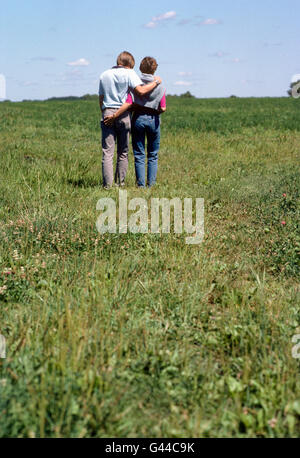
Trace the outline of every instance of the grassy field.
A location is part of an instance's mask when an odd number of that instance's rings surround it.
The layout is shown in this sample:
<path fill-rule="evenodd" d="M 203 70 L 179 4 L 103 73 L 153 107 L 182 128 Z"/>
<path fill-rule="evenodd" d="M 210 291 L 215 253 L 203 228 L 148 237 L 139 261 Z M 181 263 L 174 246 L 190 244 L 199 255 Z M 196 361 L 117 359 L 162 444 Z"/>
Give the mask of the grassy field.
<path fill-rule="evenodd" d="M 295 99 L 222 99 L 200 100 L 173 97 L 168 99 L 168 110 L 162 120 L 162 136 L 157 187 L 142 191 L 135 188 L 132 151 L 127 185 L 128 197 L 203 197 L 205 201 L 205 240 L 200 246 L 185 245 L 184 235 L 100 234 L 96 231 L 97 199 L 106 196 L 118 198 L 117 187 L 107 192 L 101 188 L 101 155 L 98 105 L 96 101 L 0 103 L 0 237 L 0 331 L 7 341 L 7 359 L 0 359 L 0 437 L 295 437 L 300 435 L 300 362 L 292 356 L 292 336 L 300 333 L 299 268 L 299 183 L 300 105 Z"/>

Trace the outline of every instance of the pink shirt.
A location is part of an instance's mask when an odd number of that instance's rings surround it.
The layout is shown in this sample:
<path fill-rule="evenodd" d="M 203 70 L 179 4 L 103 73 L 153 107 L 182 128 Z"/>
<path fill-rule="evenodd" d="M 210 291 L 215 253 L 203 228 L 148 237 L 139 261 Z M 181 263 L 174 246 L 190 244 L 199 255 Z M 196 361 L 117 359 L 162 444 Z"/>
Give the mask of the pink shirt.
<path fill-rule="evenodd" d="M 159 107 L 162 108 L 166 108 L 166 97 L 165 92 L 160 102 Z M 130 93 L 129 92 L 126 100 L 126 103 L 132 104 L 133 102 L 132 97 Z"/>

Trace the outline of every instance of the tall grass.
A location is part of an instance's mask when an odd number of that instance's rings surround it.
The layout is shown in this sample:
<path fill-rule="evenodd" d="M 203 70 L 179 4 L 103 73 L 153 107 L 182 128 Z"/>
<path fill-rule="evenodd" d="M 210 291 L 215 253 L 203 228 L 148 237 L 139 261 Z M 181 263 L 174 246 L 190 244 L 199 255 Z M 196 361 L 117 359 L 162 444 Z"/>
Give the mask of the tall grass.
<path fill-rule="evenodd" d="M 243 99 L 187 100 L 168 98 L 168 110 L 162 120 L 162 136 L 157 187 L 143 193 L 135 188 L 132 153 L 127 184 L 128 197 L 203 197 L 205 201 L 205 241 L 199 246 L 188 246 L 180 235 L 100 234 L 96 231 L 96 202 L 103 196 L 119 197 L 117 189 L 103 191 L 101 184 L 101 157 L 98 105 L 93 101 L 0 103 L 1 152 L 0 211 L 0 332 L 7 340 L 7 358 L 0 361 L 0 436 L 6 437 L 294 437 L 300 434 L 299 361 L 292 358 L 292 337 L 300 324 L 299 299 L 299 162 L 300 120 L 299 103 L 292 99 Z"/>

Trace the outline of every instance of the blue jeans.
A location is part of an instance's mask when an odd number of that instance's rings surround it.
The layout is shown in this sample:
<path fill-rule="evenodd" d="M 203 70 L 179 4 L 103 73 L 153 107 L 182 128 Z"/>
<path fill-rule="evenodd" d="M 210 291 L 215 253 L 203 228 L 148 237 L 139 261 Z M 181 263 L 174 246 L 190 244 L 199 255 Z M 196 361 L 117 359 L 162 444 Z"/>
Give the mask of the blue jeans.
<path fill-rule="evenodd" d="M 135 161 L 135 168 L 137 184 L 140 187 L 145 187 L 145 138 L 147 138 L 147 186 L 151 186 L 155 184 L 157 174 L 158 154 L 160 143 L 160 120 L 159 115 L 153 114 L 138 114 L 133 116 L 132 125 L 132 143 Z"/>

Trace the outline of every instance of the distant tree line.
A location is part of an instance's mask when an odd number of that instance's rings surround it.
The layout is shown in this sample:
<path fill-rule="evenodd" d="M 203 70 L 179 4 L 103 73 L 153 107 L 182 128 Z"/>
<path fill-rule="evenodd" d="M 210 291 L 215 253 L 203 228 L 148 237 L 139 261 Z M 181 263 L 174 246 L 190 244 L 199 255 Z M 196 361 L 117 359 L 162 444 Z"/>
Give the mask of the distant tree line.
<path fill-rule="evenodd" d="M 188 91 L 184 93 L 179 95 L 169 95 L 169 97 L 180 98 L 195 98 L 195 96 L 194 96 L 189 92 L 191 91 Z"/>
<path fill-rule="evenodd" d="M 52 97 L 47 99 L 47 101 L 65 101 L 84 100 L 98 100 L 98 97 L 100 97 L 96 94 L 86 94 L 82 96 L 72 96 L 56 97 Z"/>
<path fill-rule="evenodd" d="M 47 99 L 47 101 L 65 101 L 84 100 L 98 100 L 98 95 L 96 94 L 85 94 L 85 95 L 78 97 L 80 96 L 74 96 L 56 97 L 52 97 Z M 188 91 L 180 95 L 169 95 L 169 97 L 191 98 L 195 98 L 195 96 L 193 95 Z"/>

